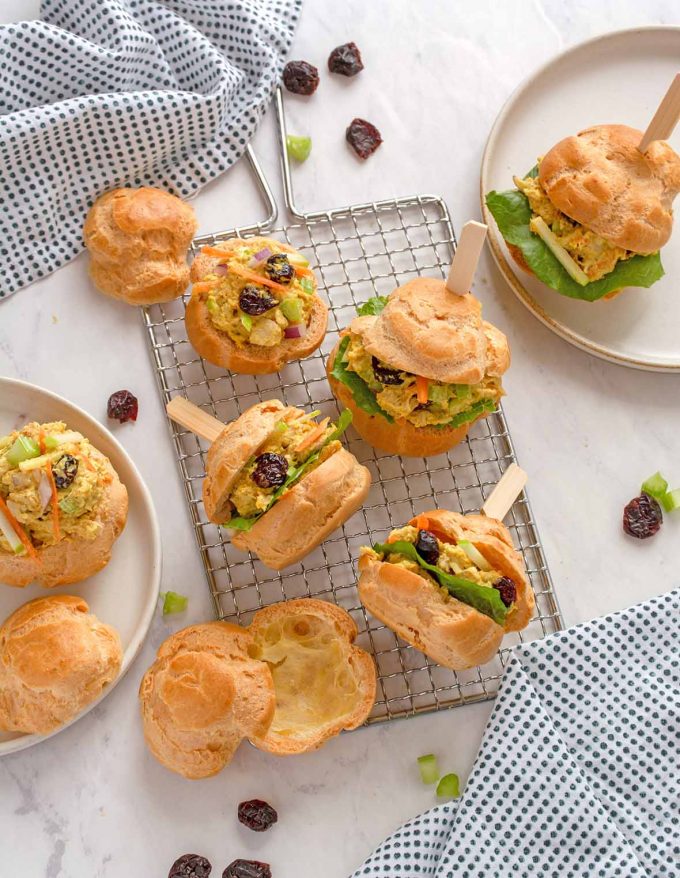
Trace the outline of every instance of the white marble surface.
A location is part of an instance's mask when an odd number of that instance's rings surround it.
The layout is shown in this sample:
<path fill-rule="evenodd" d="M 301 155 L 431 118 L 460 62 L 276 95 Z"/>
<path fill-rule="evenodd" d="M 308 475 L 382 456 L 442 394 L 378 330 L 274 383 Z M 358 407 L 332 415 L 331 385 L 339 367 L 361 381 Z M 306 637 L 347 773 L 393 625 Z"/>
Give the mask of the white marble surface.
<path fill-rule="evenodd" d="M 82 256 L 56 274 L 0 305 L 0 374 L 24 378 L 64 394 L 101 419 L 109 392 L 127 385 L 141 398 L 141 420 L 115 431 L 145 476 L 160 514 L 164 554 L 164 587 L 191 594 L 188 620 L 167 622 L 157 617 L 143 652 L 122 684 L 91 715 L 43 745 L 0 761 L 0 874 L 53 878 L 163 876 L 177 854 L 202 851 L 213 863 L 215 876 L 237 855 L 271 861 L 276 878 L 343 878 L 399 822 L 432 805 L 432 792 L 417 781 L 415 758 L 432 750 L 450 753 L 450 767 L 467 776 L 491 707 L 490 703 L 359 731 L 337 739 L 315 754 L 282 761 L 243 746 L 229 769 L 212 780 L 190 783 L 165 771 L 145 751 L 137 715 L 136 688 L 161 639 L 185 622 L 208 618 L 210 608 L 137 312 L 95 295 L 88 282 Z M 614 27 L 678 22 L 675 2 L 532 2 L 359 0 L 308 0 L 292 54 L 323 65 L 331 47 L 352 38 L 362 47 L 367 68 L 356 82 L 323 82 L 313 102 L 289 101 L 290 130 L 314 135 L 314 155 L 295 177 L 304 207 L 332 206 L 354 200 L 431 191 L 445 196 L 457 225 L 478 214 L 478 167 L 486 134 L 504 99 L 522 78 L 563 47 Z M 531 474 L 530 492 L 566 621 L 571 624 L 631 604 L 677 585 L 680 521 L 668 522 L 660 536 L 646 545 L 626 540 L 620 530 L 620 510 L 646 475 L 659 468 L 680 484 L 678 377 L 629 371 L 591 358 L 549 334 L 514 298 L 487 257 L 475 285 L 488 313 L 510 336 L 514 358 L 505 406 L 520 461 Z M 245 170 L 240 167 L 207 188 L 194 202 L 205 231 L 251 221 L 260 209 Z M 364 115 L 379 125 L 386 143 L 372 160 L 361 166 L 346 150 L 341 133 L 353 115 Z M 266 797 L 280 809 L 280 825 L 260 838 L 238 827 L 235 804 L 252 795 Z M 266 120 L 254 143 L 271 177 L 278 176 L 271 120 Z M 36 2 L 0 0 L 0 21 L 36 15 Z"/>

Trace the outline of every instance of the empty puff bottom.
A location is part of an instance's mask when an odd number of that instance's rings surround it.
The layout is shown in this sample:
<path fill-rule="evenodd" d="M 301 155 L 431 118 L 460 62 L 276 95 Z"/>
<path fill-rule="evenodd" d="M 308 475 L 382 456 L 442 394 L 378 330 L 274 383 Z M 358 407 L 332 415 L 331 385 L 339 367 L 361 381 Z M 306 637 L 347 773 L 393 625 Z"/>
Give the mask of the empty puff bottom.
<path fill-rule="evenodd" d="M 266 735 L 252 742 L 259 748 L 278 755 L 290 755 L 317 749 L 331 737 L 343 730 L 354 729 L 365 721 L 375 701 L 376 675 L 374 663 L 367 653 L 353 645 L 357 630 L 350 616 L 337 606 L 319 600 L 303 599 L 269 607 L 257 612 L 250 629 L 254 642 L 253 655 L 269 664 L 273 678 L 276 697 L 276 708 L 273 721 Z"/>

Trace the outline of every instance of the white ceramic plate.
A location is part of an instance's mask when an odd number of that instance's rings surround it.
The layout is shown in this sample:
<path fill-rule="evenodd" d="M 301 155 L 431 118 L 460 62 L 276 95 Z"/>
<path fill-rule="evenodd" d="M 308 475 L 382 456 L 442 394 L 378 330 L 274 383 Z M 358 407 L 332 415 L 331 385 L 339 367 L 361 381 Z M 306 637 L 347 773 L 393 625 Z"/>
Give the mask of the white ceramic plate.
<path fill-rule="evenodd" d="M 110 564 L 96 575 L 78 584 L 46 590 L 34 584 L 22 590 L 0 584 L 0 622 L 28 600 L 59 593 L 82 596 L 88 603 L 92 612 L 119 632 L 122 641 L 124 656 L 119 677 L 104 690 L 100 699 L 87 707 L 76 719 L 83 715 L 108 694 L 129 668 L 145 637 L 157 604 L 161 569 L 161 554 L 158 524 L 150 494 L 131 459 L 110 433 L 84 411 L 55 394 L 25 382 L 0 378 L 0 436 L 32 420 L 43 422 L 63 420 L 72 428 L 85 434 L 97 448 L 110 459 L 129 495 L 129 513 L 126 527 L 114 546 Z M 0 732 L 0 756 L 27 748 L 50 737 Z"/>
<path fill-rule="evenodd" d="M 504 106 L 491 131 L 483 157 L 481 175 L 482 214 L 490 229 L 489 240 L 497 264 L 517 296 L 544 324 L 571 343 L 599 357 L 634 368 L 680 372 L 680 229 L 661 252 L 666 275 L 648 290 L 629 289 L 613 300 L 591 303 L 565 298 L 522 271 L 512 260 L 484 202 L 485 192 L 513 188 L 512 175 L 527 172 L 539 157 L 562 138 L 595 124 L 619 122 L 644 130 L 680 66 L 680 27 L 651 27 L 611 33 L 581 44 L 556 57 L 520 86 Z M 680 152 L 680 127 L 669 140 Z"/>

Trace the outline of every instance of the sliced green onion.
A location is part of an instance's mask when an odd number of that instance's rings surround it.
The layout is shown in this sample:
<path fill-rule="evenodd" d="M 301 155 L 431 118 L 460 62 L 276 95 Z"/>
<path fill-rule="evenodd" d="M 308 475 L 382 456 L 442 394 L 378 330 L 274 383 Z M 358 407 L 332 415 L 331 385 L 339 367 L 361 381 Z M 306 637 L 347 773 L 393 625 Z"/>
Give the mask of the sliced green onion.
<path fill-rule="evenodd" d="M 460 540 L 456 543 L 465 553 L 473 564 L 479 569 L 486 572 L 490 571 L 492 568 L 489 563 L 479 551 L 470 541 L 464 540 Z"/>
<path fill-rule="evenodd" d="M 665 493 L 660 499 L 661 504 L 666 512 L 672 512 L 679 508 L 680 508 L 680 489 L 676 489 Z"/>
<path fill-rule="evenodd" d="M 291 298 L 283 299 L 280 304 L 280 308 L 285 318 L 293 324 L 298 324 L 303 322 L 303 313 L 300 299 L 292 296 Z"/>
<path fill-rule="evenodd" d="M 314 284 L 312 280 L 308 278 L 304 278 L 300 280 L 300 285 L 303 292 L 309 295 L 313 294 L 315 290 Z"/>
<path fill-rule="evenodd" d="M 9 544 L 11 550 L 16 556 L 25 553 L 26 549 L 14 529 L 6 515 L 0 509 L 0 531 Z"/>
<path fill-rule="evenodd" d="M 299 162 L 304 162 L 310 155 L 312 144 L 311 137 L 291 135 L 287 135 L 286 140 L 287 153 L 289 157 Z"/>
<path fill-rule="evenodd" d="M 252 329 L 253 323 L 252 317 L 246 314 L 241 314 L 240 317 L 241 322 L 246 331 L 250 333 Z"/>
<path fill-rule="evenodd" d="M 439 778 L 439 772 L 436 755 L 429 754 L 418 757 L 418 764 L 423 784 L 431 785 L 436 783 Z"/>
<path fill-rule="evenodd" d="M 456 798 L 460 797 L 460 788 L 459 777 L 454 772 L 443 776 L 439 782 L 436 791 L 437 797 Z"/>
<path fill-rule="evenodd" d="M 6 453 L 7 462 L 14 467 L 20 463 L 27 460 L 40 456 L 40 448 L 37 442 L 30 437 L 20 434 Z"/>
<path fill-rule="evenodd" d="M 641 487 L 641 492 L 660 500 L 666 493 L 668 489 L 668 483 L 659 472 L 657 472 L 644 481 Z"/>
<path fill-rule="evenodd" d="M 163 615 L 175 614 L 183 611 L 187 609 L 189 598 L 173 591 L 169 591 L 164 594 Z"/>

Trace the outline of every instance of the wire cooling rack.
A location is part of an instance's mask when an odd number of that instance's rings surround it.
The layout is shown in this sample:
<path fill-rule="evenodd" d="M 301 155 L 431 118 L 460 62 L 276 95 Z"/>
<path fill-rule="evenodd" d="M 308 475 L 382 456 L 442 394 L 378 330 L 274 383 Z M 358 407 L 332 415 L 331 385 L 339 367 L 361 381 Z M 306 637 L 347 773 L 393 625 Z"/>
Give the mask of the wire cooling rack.
<path fill-rule="evenodd" d="M 431 663 L 422 653 L 405 644 L 361 607 L 356 588 L 356 560 L 361 546 L 377 542 L 419 512 L 441 507 L 465 513 L 477 511 L 515 455 L 502 409 L 475 425 L 466 441 L 447 454 L 425 459 L 404 458 L 375 451 L 350 428 L 345 441 L 358 459 L 369 468 L 373 481 L 365 506 L 301 563 L 274 574 L 257 559 L 232 547 L 225 532 L 207 520 L 201 498 L 207 443 L 173 423 L 171 429 L 180 471 L 217 617 L 247 625 L 257 608 L 300 596 L 332 600 L 351 614 L 360 630 L 358 643 L 374 655 L 378 671 L 378 695 L 369 723 L 485 700 L 495 695 L 509 648 L 519 642 L 542 637 L 563 627 L 559 609 L 528 499 L 523 493 L 506 518 L 516 546 L 523 555 L 536 599 L 536 614 L 525 631 L 508 635 L 499 654 L 485 666 L 457 673 Z M 266 233 L 290 244 L 308 258 L 330 307 L 328 331 L 320 350 L 301 362 L 290 363 L 278 374 L 263 376 L 235 375 L 204 361 L 193 350 L 184 331 L 184 299 L 144 309 L 144 318 L 163 403 L 180 394 L 226 423 L 259 401 L 274 398 L 336 417 L 339 412 L 326 380 L 324 363 L 341 330 L 354 318 L 357 305 L 374 295 L 385 294 L 418 274 L 446 274 L 457 242 L 445 203 L 435 196 L 415 196 L 302 215 L 293 205 L 290 170 L 284 161 L 284 177 L 289 210 L 302 221 L 274 228 L 276 205 L 252 153 L 248 153 L 271 211 L 268 220 L 255 225 L 204 236 L 194 241 L 194 250 L 230 237 Z M 286 126 L 281 114 L 282 137 Z"/>

